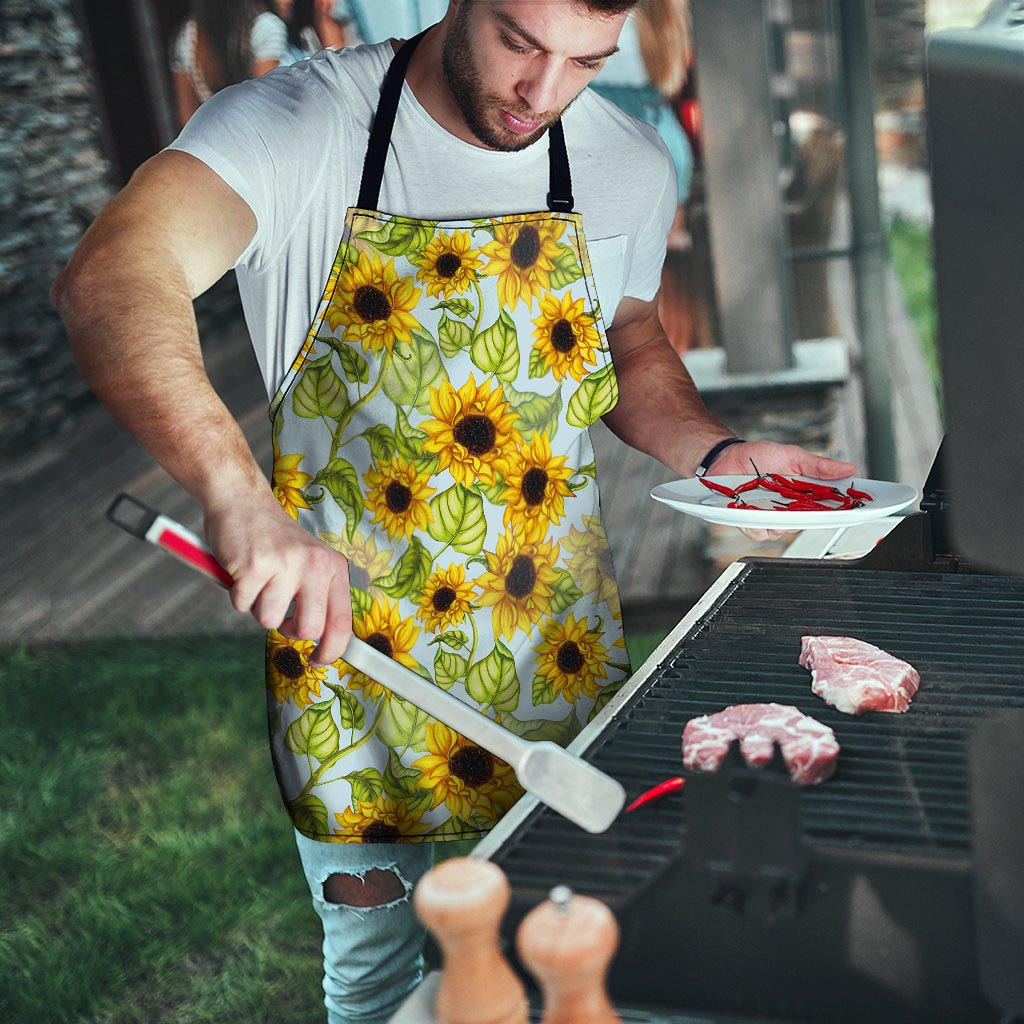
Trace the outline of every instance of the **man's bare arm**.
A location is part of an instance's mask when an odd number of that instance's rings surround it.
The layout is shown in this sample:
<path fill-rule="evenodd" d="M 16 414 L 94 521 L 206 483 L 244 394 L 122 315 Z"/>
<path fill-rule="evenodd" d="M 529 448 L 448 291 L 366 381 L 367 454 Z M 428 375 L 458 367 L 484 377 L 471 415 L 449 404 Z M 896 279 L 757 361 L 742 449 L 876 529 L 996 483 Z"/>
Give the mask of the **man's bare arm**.
<path fill-rule="evenodd" d="M 688 371 L 669 343 L 660 322 L 657 297 L 648 303 L 628 296 L 621 301 L 608 335 L 619 384 L 619 402 L 603 419 L 623 441 L 656 458 L 681 477 L 693 476 L 702 458 L 718 441 L 736 435 L 708 412 Z M 751 458 L 765 472 L 793 473 L 824 479 L 837 479 L 855 472 L 853 464 L 827 459 L 793 445 L 764 441 L 731 445 L 714 461 L 715 474 L 751 473 Z"/>
<path fill-rule="evenodd" d="M 202 162 L 186 154 L 169 150 L 149 160 L 103 211 L 85 235 L 51 290 L 53 301 L 64 320 L 76 362 L 96 394 L 165 469 L 202 504 L 208 541 L 236 581 L 231 597 L 237 609 L 251 612 L 261 624 L 311 639 L 322 638 L 318 661 L 335 660 L 343 651 L 351 625 L 345 560 L 296 525 L 279 506 L 239 427 L 211 385 L 204 369 L 192 301 L 231 268 L 252 237 L 257 225 L 249 206 Z M 284 621 L 290 601 L 296 600 L 296 615 Z"/>

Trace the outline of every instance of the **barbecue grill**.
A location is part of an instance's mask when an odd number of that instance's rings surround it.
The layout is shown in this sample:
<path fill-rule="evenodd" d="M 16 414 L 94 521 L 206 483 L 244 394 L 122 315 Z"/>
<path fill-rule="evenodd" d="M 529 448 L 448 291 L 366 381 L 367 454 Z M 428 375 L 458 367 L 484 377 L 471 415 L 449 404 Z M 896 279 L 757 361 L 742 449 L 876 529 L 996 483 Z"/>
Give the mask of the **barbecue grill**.
<path fill-rule="evenodd" d="M 773 701 L 793 705 L 834 729 L 843 749 L 835 778 L 801 790 L 790 782 L 779 757 L 767 770 L 749 770 L 734 751 L 716 774 L 690 777 L 684 790 L 623 816 L 604 835 L 588 836 L 529 800 L 520 802 L 477 851 L 502 866 L 514 890 L 503 928 L 508 951 L 522 916 L 560 883 L 609 903 L 623 932 L 608 984 L 625 1020 L 699 1023 L 745 1021 L 1002 1024 L 1024 1017 L 1024 545 L 1020 528 L 1024 426 L 1018 389 L 1024 374 L 1024 337 L 1018 305 L 1007 302 L 1024 274 L 1022 255 L 1024 140 L 1000 126 L 1024 123 L 1024 4 L 997 4 L 982 29 L 937 37 L 929 54 L 929 100 L 940 318 L 949 435 L 925 486 L 923 504 L 864 559 L 848 563 L 750 559 L 732 565 L 570 748 L 624 784 L 631 797 L 680 770 L 682 729 L 687 720 L 734 703 Z M 808 673 L 797 665 L 802 634 L 855 636 L 904 659 L 920 670 L 922 686 L 906 715 L 843 716 L 810 693 Z"/>

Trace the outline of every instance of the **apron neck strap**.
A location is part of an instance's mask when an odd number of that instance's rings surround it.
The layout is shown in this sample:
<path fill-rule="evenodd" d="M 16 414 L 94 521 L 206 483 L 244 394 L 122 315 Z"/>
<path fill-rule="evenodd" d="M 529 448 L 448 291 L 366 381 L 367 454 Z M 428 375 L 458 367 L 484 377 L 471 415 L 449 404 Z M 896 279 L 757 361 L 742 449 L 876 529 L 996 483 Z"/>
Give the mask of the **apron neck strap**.
<path fill-rule="evenodd" d="M 365 210 L 377 210 L 387 155 L 407 69 L 416 48 L 428 30 L 426 29 L 405 42 L 392 59 L 382 85 L 381 97 L 375 115 L 365 157 L 357 208 Z M 549 191 L 547 197 L 548 209 L 554 212 L 571 212 L 574 204 L 571 188 L 571 178 L 561 119 L 551 124 L 548 130 L 549 144 Z"/>

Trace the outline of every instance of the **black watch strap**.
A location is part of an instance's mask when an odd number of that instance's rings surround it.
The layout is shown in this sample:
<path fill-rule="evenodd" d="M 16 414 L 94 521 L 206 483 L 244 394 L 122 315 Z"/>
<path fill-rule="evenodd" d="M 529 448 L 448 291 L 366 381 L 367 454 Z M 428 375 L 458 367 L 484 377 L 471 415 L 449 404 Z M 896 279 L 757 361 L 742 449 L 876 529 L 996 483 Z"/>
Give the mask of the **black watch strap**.
<path fill-rule="evenodd" d="M 705 476 L 716 458 L 727 448 L 732 445 L 739 443 L 744 443 L 744 439 L 737 437 L 730 437 L 719 442 L 710 449 L 701 461 L 695 473 L 696 478 Z"/>

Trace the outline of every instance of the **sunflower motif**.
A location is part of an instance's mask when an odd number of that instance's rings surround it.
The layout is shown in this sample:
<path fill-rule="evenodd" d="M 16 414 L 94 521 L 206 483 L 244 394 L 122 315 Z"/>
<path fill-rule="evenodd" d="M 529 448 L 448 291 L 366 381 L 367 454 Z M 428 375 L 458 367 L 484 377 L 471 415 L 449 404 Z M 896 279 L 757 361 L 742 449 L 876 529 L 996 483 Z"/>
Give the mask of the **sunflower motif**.
<path fill-rule="evenodd" d="M 344 325 L 344 337 L 358 339 L 365 351 L 379 353 L 385 349 L 390 353 L 396 342 L 410 343 L 412 330 L 422 326 L 412 313 L 421 294 L 411 277 L 399 279 L 392 259 L 384 264 L 378 257 L 362 252 L 356 263 L 345 267 L 326 313 L 326 318 L 333 331 Z"/>
<path fill-rule="evenodd" d="M 274 442 L 274 464 L 272 478 L 272 487 L 274 495 L 291 518 L 298 521 L 298 509 L 311 509 L 303 493 L 303 488 L 314 478 L 310 474 L 300 471 L 298 468 L 305 455 L 301 453 L 296 453 L 281 455 L 276 438 Z"/>
<path fill-rule="evenodd" d="M 574 471 L 565 465 L 568 456 L 553 456 L 549 439 L 545 433 L 538 433 L 530 444 L 521 447 L 516 456 L 510 460 L 504 476 L 506 487 L 500 499 L 505 502 L 504 523 L 507 528 L 515 526 L 524 538 L 540 539 L 547 531 L 549 524 L 557 524 L 564 514 L 564 499 L 573 493 L 567 482 Z"/>
<path fill-rule="evenodd" d="M 416 276 L 417 280 L 425 286 L 430 297 L 448 297 L 466 292 L 475 280 L 481 263 L 479 250 L 471 248 L 470 234 L 465 231 L 455 231 L 450 234 L 439 232 L 423 250 L 419 257 L 410 257 L 419 267 Z"/>
<path fill-rule="evenodd" d="M 426 629 L 430 632 L 452 628 L 464 619 L 469 610 L 473 592 L 473 584 L 465 581 L 465 566 L 453 562 L 447 569 L 438 569 L 429 577 L 419 600 L 420 606 L 416 613 L 416 618 L 426 623 Z"/>
<path fill-rule="evenodd" d="M 600 517 L 596 515 L 584 515 L 583 520 L 583 530 L 571 526 L 569 535 L 561 540 L 563 552 L 567 555 L 566 564 L 578 586 L 586 593 L 593 593 L 597 602 L 606 601 L 613 613 L 618 609 L 618 590 L 611 552 Z"/>
<path fill-rule="evenodd" d="M 471 373 L 466 383 L 456 391 L 447 380 L 438 387 L 429 389 L 430 408 L 434 418 L 423 421 L 419 426 L 428 436 L 423 442 L 423 451 L 439 454 L 437 471 L 448 469 L 456 482 L 469 486 L 479 480 L 486 484 L 495 484 L 496 472 L 504 472 L 508 458 L 522 439 L 515 425 L 518 417 L 505 400 L 500 384 L 490 385 L 486 381 L 478 387 Z"/>
<path fill-rule="evenodd" d="M 334 814 L 340 828 L 334 831 L 344 842 L 377 843 L 406 843 L 418 841 L 417 837 L 429 829 L 430 825 L 421 821 L 423 811 L 410 809 L 405 801 L 397 801 L 383 792 L 373 802 L 356 801 L 342 812 Z"/>
<path fill-rule="evenodd" d="M 417 668 L 417 663 L 410 653 L 421 630 L 409 619 L 402 619 L 397 605 L 387 600 L 375 600 L 367 611 L 353 620 L 353 633 L 372 647 L 409 668 Z M 357 670 L 342 659 L 333 663 L 340 676 L 352 675 L 348 689 L 361 691 L 368 700 L 375 701 L 391 693 L 383 685 Z"/>
<path fill-rule="evenodd" d="M 501 306 L 511 311 L 515 309 L 520 299 L 531 309 L 534 295 L 539 297 L 550 289 L 550 276 L 559 248 L 559 241 L 564 233 L 567 222 L 548 218 L 526 221 L 516 217 L 498 219 L 494 224 L 495 239 L 484 246 L 482 251 L 490 259 L 481 272 L 485 275 L 498 277 L 498 292 Z"/>
<path fill-rule="evenodd" d="M 539 654 L 536 664 L 537 675 L 545 679 L 554 692 L 573 705 L 582 696 L 594 699 L 601 684 L 597 681 L 607 679 L 605 664 L 609 657 L 609 649 L 599 641 L 600 631 L 589 629 L 586 619 L 577 619 L 570 611 L 564 624 L 556 620 L 549 620 L 541 630 L 543 640 L 533 649 Z"/>
<path fill-rule="evenodd" d="M 498 538 L 495 553 L 485 551 L 489 568 L 474 582 L 480 589 L 479 604 L 492 607 L 492 626 L 496 636 L 511 639 L 517 628 L 528 631 L 533 624 L 549 613 L 552 584 L 557 578 L 554 566 L 559 556 L 559 547 L 550 541 L 528 541 L 519 538 L 515 530 L 509 530 Z"/>
<path fill-rule="evenodd" d="M 320 531 L 319 536 L 322 541 L 341 553 L 348 562 L 350 585 L 368 592 L 372 598 L 379 599 L 384 593 L 372 585 L 372 581 L 385 575 L 390 571 L 394 552 L 386 550 L 378 550 L 375 535 L 365 536 L 357 531 L 350 541 L 345 533 L 337 534 Z"/>
<path fill-rule="evenodd" d="M 495 822 L 523 793 L 510 766 L 484 749 L 474 744 L 442 723 L 429 721 L 425 726 L 425 739 L 429 753 L 417 759 L 412 765 L 423 773 L 416 781 L 416 786 L 432 791 L 431 809 L 443 802 L 454 818 L 467 821 L 474 817 L 482 819 L 488 824 Z"/>
<path fill-rule="evenodd" d="M 569 375 L 579 382 L 588 373 L 587 364 L 594 366 L 597 362 L 596 352 L 601 344 L 595 318 L 584 312 L 584 297 L 573 300 L 571 293 L 567 292 L 559 298 L 549 294 L 540 298 L 540 316 L 534 320 L 534 349 L 540 353 L 549 371 L 560 381 Z"/>
<path fill-rule="evenodd" d="M 315 641 L 288 638 L 275 629 L 269 629 L 267 636 L 267 676 L 275 699 L 280 706 L 291 699 L 299 709 L 309 706 L 321 694 L 320 685 L 327 679 L 327 666 L 320 667 L 311 665 L 308 659 L 317 646 Z"/>
<path fill-rule="evenodd" d="M 423 529 L 434 519 L 428 501 L 436 490 L 428 485 L 429 473 L 419 473 L 414 462 L 407 461 L 396 455 L 390 459 L 381 460 L 363 475 L 367 486 L 367 507 L 374 511 L 372 522 L 382 524 L 390 540 L 401 538 L 408 539 L 414 531 Z"/>

